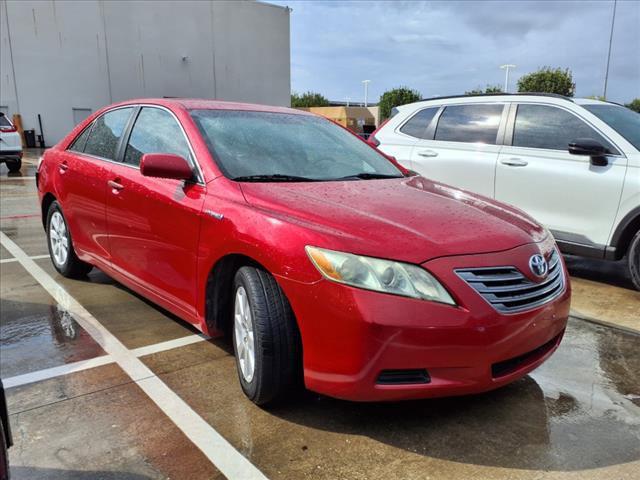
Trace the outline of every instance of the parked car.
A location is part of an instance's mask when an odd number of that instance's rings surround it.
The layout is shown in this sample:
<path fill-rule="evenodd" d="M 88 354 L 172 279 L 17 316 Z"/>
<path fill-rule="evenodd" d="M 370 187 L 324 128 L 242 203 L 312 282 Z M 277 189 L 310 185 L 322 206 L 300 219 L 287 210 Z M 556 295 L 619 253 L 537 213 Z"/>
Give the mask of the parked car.
<path fill-rule="evenodd" d="M 200 100 L 134 100 L 108 107 L 88 118 L 56 146 L 45 152 L 36 179 L 53 267 L 65 277 L 86 275 L 94 266 L 212 336 L 232 334 L 240 383 L 245 394 L 258 405 L 281 399 L 303 382 L 308 389 L 336 397 L 360 401 L 389 400 L 473 393 L 494 389 L 523 376 L 547 359 L 561 342 L 569 311 L 570 289 L 565 267 L 551 234 L 520 210 L 409 173 L 349 131 L 315 114 L 284 108 Z"/>
<path fill-rule="evenodd" d="M 12 445 L 12 438 L 5 394 L 3 385 L 0 379 L 0 480 L 9 480 L 9 465 L 8 450 Z"/>
<path fill-rule="evenodd" d="M 618 260 L 625 256 L 634 286 L 640 290 L 640 114 L 614 103 L 547 95 L 510 95 L 501 94 L 442 98 L 400 106 L 392 118 L 368 139 L 382 151 L 397 158 L 400 164 L 426 177 L 519 207 L 551 230 L 563 252 L 590 257 Z"/>
<path fill-rule="evenodd" d="M 0 164 L 4 162 L 11 173 L 19 171 L 22 165 L 22 154 L 23 156 L 21 138 L 16 128 L 9 119 L 3 112 L 0 112 Z"/>

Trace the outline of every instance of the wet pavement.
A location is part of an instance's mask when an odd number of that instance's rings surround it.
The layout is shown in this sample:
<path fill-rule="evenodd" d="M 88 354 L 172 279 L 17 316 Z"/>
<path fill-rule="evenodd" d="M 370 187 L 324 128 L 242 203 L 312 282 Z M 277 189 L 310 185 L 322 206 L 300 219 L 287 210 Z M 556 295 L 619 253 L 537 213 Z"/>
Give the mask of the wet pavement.
<path fill-rule="evenodd" d="M 262 410 L 245 399 L 239 387 L 230 345 L 226 340 L 202 340 L 192 327 L 151 304 L 95 269 L 85 280 L 66 280 L 55 272 L 48 259 L 37 257 L 47 253 L 32 176 L 34 159 L 25 163 L 22 177 L 7 177 L 5 166 L 0 167 L 0 229 L 41 267 L 163 382 L 258 469 L 271 479 L 425 479 L 474 478 L 529 479 L 576 478 L 637 479 L 640 469 L 640 293 L 632 290 L 618 264 L 568 258 L 574 291 L 573 314 L 561 346 L 548 362 L 526 377 L 502 389 L 477 396 L 398 403 L 357 404 L 306 393 L 275 409 Z M 0 251 L 0 377 L 16 386 L 6 389 L 15 443 L 10 451 L 13 479 L 216 479 L 225 477 L 143 390 L 80 324 L 4 247 Z M 78 370 L 29 383 L 28 376 L 64 367 L 80 365 Z M 587 317 L 626 328 L 616 328 L 579 319 Z"/>

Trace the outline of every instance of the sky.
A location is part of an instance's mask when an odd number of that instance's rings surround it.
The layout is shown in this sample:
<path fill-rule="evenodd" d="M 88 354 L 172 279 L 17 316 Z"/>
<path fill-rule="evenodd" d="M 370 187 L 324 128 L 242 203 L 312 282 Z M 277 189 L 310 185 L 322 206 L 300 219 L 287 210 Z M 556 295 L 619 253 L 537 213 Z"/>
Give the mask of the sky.
<path fill-rule="evenodd" d="M 568 68 L 572 71 L 578 97 L 602 95 L 605 75 L 613 6 L 613 1 L 428 1 L 268 1 L 291 7 L 291 89 L 296 92 L 315 91 L 335 101 L 362 102 L 364 95 L 362 80 L 369 79 L 369 102 L 376 102 L 384 91 L 399 86 L 405 86 L 418 90 L 423 97 L 460 94 L 472 89 L 489 85 L 504 85 L 505 72 L 498 67 L 504 64 L 516 64 L 509 81 L 510 91 L 515 91 L 517 78 L 544 66 Z M 640 0 L 618 0 L 614 28 L 607 97 L 612 101 L 624 103 L 640 96 Z"/>

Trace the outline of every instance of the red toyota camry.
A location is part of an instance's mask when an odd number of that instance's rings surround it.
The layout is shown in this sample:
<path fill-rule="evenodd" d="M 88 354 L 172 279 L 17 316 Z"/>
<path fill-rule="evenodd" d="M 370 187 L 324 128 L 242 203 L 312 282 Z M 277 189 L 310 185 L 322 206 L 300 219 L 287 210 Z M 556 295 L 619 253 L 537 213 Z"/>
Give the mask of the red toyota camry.
<path fill-rule="evenodd" d="M 362 401 L 405 399 L 476 393 L 502 386 L 532 371 L 553 353 L 562 338 L 569 310 L 570 288 L 563 261 L 549 232 L 519 210 L 412 174 L 343 128 L 321 117 L 292 109 L 202 100 L 146 99 L 112 105 L 94 114 L 44 155 L 36 176 L 51 258 L 56 269 L 64 276 L 80 277 L 97 267 L 137 292 L 213 336 L 225 333 L 233 336 L 239 380 L 246 395 L 259 405 L 274 401 L 300 386 L 331 396 Z"/>

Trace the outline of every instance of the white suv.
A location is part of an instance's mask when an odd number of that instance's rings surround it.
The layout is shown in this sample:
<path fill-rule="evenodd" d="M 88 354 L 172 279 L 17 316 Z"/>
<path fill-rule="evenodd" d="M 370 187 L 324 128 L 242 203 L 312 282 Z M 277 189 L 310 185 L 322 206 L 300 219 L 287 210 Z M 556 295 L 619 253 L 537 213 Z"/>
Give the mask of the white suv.
<path fill-rule="evenodd" d="M 22 163 L 22 154 L 23 156 L 21 138 L 16 128 L 6 116 L 3 112 L 0 112 L 0 163 L 6 163 L 7 167 L 10 172 L 16 172 L 20 170 Z"/>
<path fill-rule="evenodd" d="M 600 101 L 539 94 L 499 94 L 438 98 L 397 107 L 395 115 L 372 134 L 369 141 L 408 168 L 426 177 L 487 196 L 517 206 L 546 225 L 552 232 L 563 252 L 606 259 L 620 259 L 627 255 L 632 282 L 640 290 L 640 114 L 619 105 Z"/>

